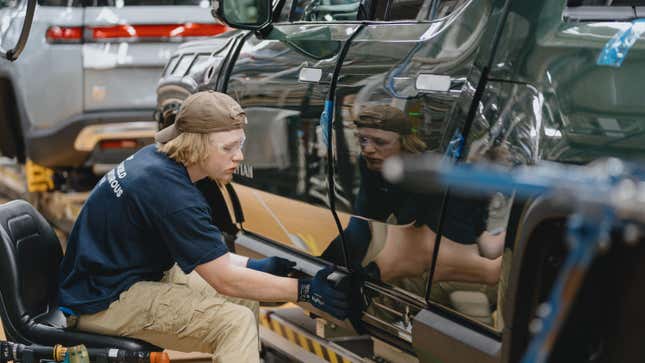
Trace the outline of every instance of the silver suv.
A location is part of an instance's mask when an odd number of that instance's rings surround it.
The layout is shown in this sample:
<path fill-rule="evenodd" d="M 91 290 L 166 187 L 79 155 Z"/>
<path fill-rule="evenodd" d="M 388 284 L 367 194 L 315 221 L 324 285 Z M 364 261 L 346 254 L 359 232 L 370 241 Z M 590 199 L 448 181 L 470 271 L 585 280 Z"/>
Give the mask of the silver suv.
<path fill-rule="evenodd" d="M 36 164 L 54 169 L 57 183 L 78 190 L 82 185 L 69 185 L 70 180 L 85 180 L 91 185 L 93 176 L 100 174 L 137 148 L 152 141 L 152 136 L 157 127 L 152 116 L 156 105 L 155 88 L 163 67 L 180 42 L 223 33 L 227 28 L 213 19 L 209 12 L 210 0 L 39 0 L 29 40 L 19 62 L 0 61 L 0 111 L 0 153 L 23 162 L 29 160 Z M 0 0 L 0 45 L 6 48 L 13 46 L 18 38 L 25 15 L 26 0 Z"/>

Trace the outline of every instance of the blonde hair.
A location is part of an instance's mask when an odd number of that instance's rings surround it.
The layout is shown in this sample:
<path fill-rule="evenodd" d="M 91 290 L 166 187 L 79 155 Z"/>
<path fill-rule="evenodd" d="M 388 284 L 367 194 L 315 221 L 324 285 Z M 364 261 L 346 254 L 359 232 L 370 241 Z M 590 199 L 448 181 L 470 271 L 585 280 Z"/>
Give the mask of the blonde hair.
<path fill-rule="evenodd" d="M 407 135 L 401 135 L 400 139 L 401 145 L 402 150 L 406 152 L 415 154 L 424 152 L 427 148 L 426 144 L 420 137 L 415 134 L 411 134 Z"/>
<path fill-rule="evenodd" d="M 170 158 L 186 166 L 194 165 L 202 161 L 206 160 L 209 154 L 210 134 L 194 133 L 184 132 L 166 143 L 157 143 L 157 151 L 164 153 Z"/>

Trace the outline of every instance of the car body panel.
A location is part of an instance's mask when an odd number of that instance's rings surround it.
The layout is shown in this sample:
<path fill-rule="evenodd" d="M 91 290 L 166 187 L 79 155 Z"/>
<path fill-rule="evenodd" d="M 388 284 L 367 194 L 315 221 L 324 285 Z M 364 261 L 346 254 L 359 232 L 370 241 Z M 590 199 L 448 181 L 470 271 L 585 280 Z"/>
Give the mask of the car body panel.
<path fill-rule="evenodd" d="M 472 97 L 470 90 L 478 80 L 478 74 L 470 70 L 478 54 L 477 41 L 491 30 L 486 25 L 487 14 L 491 12 L 491 3 L 485 0 L 467 2 L 450 17 L 430 23 L 401 22 L 397 27 L 406 31 L 400 34 L 389 31 L 388 24 L 372 24 L 360 30 L 356 24 L 333 24 L 301 22 L 290 24 L 274 24 L 275 29 L 261 40 L 250 34 L 230 68 L 228 81 L 222 86 L 245 108 L 249 121 L 244 165 L 236 174 L 235 190 L 244 213 L 243 232 L 250 239 L 262 238 L 313 257 L 326 252 L 331 244 L 338 244 L 341 233 L 349 227 L 350 217 L 342 211 L 351 212 L 351 195 L 342 192 L 356 188 L 336 189 L 336 208 L 340 215 L 340 230 L 335 229 L 334 221 L 329 211 L 325 162 L 329 159 L 320 124 L 320 117 L 336 65 L 342 61 L 338 83 L 336 125 L 349 125 L 353 115 L 344 97 L 362 91 L 356 106 L 390 99 L 401 104 L 411 103 L 409 113 L 418 115 L 428 108 L 436 109 L 431 122 L 434 132 L 430 140 L 433 150 L 445 151 L 463 124 L 463 118 L 454 123 L 447 121 L 455 108 L 467 108 Z M 408 350 L 412 349 L 412 318 L 426 306 L 428 273 L 420 273 L 417 277 L 392 284 L 372 283 L 365 285 L 374 299 L 363 318 L 369 330 L 394 338 L 394 343 Z M 412 221 L 387 221 L 401 226 L 392 226 L 358 215 L 370 231 L 372 242 L 362 256 L 366 263 L 375 258 L 385 245 L 396 246 L 401 238 L 413 241 L 420 239 L 432 241 L 436 233 L 427 228 L 411 228 Z M 434 73 L 452 76 L 455 80 L 448 91 L 423 94 L 414 89 L 417 74 Z M 347 157 L 356 159 L 357 147 L 343 153 L 338 147 L 338 131 L 334 127 L 334 160 Z M 301 80 L 301 72 L 304 68 L 320 70 L 320 79 L 312 81 Z M 167 75 L 160 83 L 158 93 L 165 101 L 164 88 L 182 75 Z M 174 55 L 177 59 L 196 52 L 202 44 L 195 44 L 194 49 L 187 46 Z M 344 59 L 337 56 L 354 31 L 358 31 Z M 308 231 L 314 238 L 317 251 L 307 246 L 302 231 Z M 188 68 L 183 84 L 200 83 Z M 336 176 L 336 186 L 341 185 L 338 180 L 358 173 L 356 168 Z M 423 255 L 425 268 L 430 266 L 432 249 L 428 249 Z M 389 75 L 396 89 L 382 88 Z M 292 254 L 295 261 L 305 261 L 303 254 Z M 353 131 L 351 125 L 344 136 L 351 141 Z M 331 261 L 343 266 L 346 262 L 340 258 Z M 245 252 L 254 253 L 248 249 L 251 244 L 243 243 Z M 400 255 L 399 261 L 409 259 L 410 255 Z M 177 69 L 177 61 L 167 67 Z M 439 57 L 441 62 L 427 61 Z"/>
<path fill-rule="evenodd" d="M 218 82 L 225 60 L 236 46 L 241 38 L 245 36 L 245 32 L 233 30 L 213 39 L 194 41 L 187 43 L 188 47 L 180 46 L 175 54 L 169 60 L 163 70 L 162 78 L 157 83 L 157 104 L 156 119 L 162 121 L 161 126 L 165 126 L 164 122 L 171 122 L 175 119 L 164 120 L 164 113 L 172 113 L 177 111 L 182 101 L 190 94 L 196 92 L 198 87 L 206 88 L 215 87 L 212 83 Z M 187 66 L 180 65 L 183 61 Z"/>
<path fill-rule="evenodd" d="M 523 243 L 538 243 L 538 239 L 522 229 L 524 225 L 563 224 L 548 220 L 552 215 L 529 213 L 535 201 L 517 200 L 513 193 L 492 193 L 477 197 L 439 188 L 434 196 L 402 191 L 400 199 L 429 206 L 430 213 L 409 218 L 391 218 L 393 213 L 370 213 L 356 207 L 364 182 L 378 181 L 379 173 L 366 174 L 359 164 L 362 150 L 356 139 L 357 127 L 353 122 L 366 104 L 392 105 L 404 111 L 422 131 L 426 148 L 465 163 L 491 162 L 508 167 L 555 161 L 581 164 L 603 156 L 631 157 L 641 155 L 640 126 L 645 109 L 639 83 L 643 72 L 643 37 L 637 41 L 620 68 L 597 65 L 599 53 L 616 33 L 631 26 L 630 10 L 636 15 L 640 8 L 611 8 L 599 17 L 596 9 L 566 8 L 563 1 L 477 0 L 426 2 L 416 20 L 384 22 L 321 21 L 325 15 L 306 21 L 307 1 L 297 3 L 290 14 L 293 21 L 273 24 L 276 30 L 261 37 L 243 31 L 221 62 L 218 79 L 204 82 L 187 70 L 184 84 L 194 83 L 193 90 L 209 89 L 225 91 L 239 101 L 249 114 L 249 149 L 245 151 L 246 160 L 235 176 L 235 187 L 244 215 L 237 241 L 241 251 L 257 257 L 275 253 L 308 266 L 331 262 L 350 275 L 372 261 L 390 260 L 391 271 L 383 268 L 380 280 L 368 279 L 361 284 L 363 302 L 362 326 L 353 321 L 352 326 L 430 362 L 516 362 L 530 337 L 527 326 L 553 278 L 560 254 Z M 440 256 L 452 253 L 478 262 L 474 274 L 441 275 L 454 268 Z M 325 140 L 321 116 L 327 95 L 335 95 L 330 140 Z M 444 82 L 442 89 L 419 89 L 419 74 Z M 315 249 L 290 235 L 315 234 Z M 389 194 L 387 184 L 373 198 L 380 203 Z M 549 245 L 561 245 L 561 234 L 549 233 Z M 193 51 L 190 43 L 172 57 Z M 521 285 L 528 272 L 536 276 L 525 280 L 536 288 Z M 495 246 L 497 253 L 487 257 L 486 246 Z M 582 334 L 596 331 L 591 321 Z M 434 20 L 426 20 L 425 14 L 438 14 Z M 166 76 L 161 82 L 168 85 L 173 76 Z M 351 324 L 330 319 L 346 328 Z M 336 88 L 329 89 L 336 76 Z M 539 251 L 533 257 L 525 251 Z"/>
<path fill-rule="evenodd" d="M 645 34 L 641 34 L 629 51 L 620 67 L 605 66 L 597 64 L 598 59 L 613 37 L 631 27 L 635 15 L 630 19 L 615 21 L 600 20 L 570 21 L 563 20 L 537 25 L 518 16 L 511 17 L 506 31 L 503 35 L 504 51 L 498 54 L 492 76 L 496 79 L 526 83 L 534 87 L 547 104 L 544 115 L 553 119 L 548 131 L 534 137 L 541 149 L 536 151 L 541 159 L 583 164 L 601 157 L 613 156 L 630 159 L 637 158 L 642 153 L 643 137 L 643 113 L 645 98 L 640 80 L 645 76 Z M 548 2 L 538 6 L 517 6 L 516 14 L 537 11 L 555 19 L 557 12 L 563 12 L 562 3 Z M 535 42 L 535 47 L 529 52 L 521 52 L 516 44 L 521 44 L 526 41 Z M 604 7 L 594 7 L 593 11 L 602 15 Z M 510 64 L 504 59 L 512 59 L 514 64 Z"/>
<path fill-rule="evenodd" d="M 491 73 L 473 110 L 472 125 L 465 144 L 463 160 L 470 163 L 486 161 L 505 167 L 527 166 L 548 161 L 584 164 L 599 158 L 615 156 L 628 159 L 642 155 L 641 128 L 645 109 L 639 80 L 643 75 L 645 60 L 642 53 L 645 38 L 641 37 L 630 51 L 621 67 L 597 64 L 600 55 L 616 32 L 631 26 L 631 22 L 620 19 L 613 21 L 590 19 L 572 20 L 562 16 L 567 10 L 562 1 L 528 2 L 511 2 L 507 19 L 501 32 L 499 49 L 491 63 Z M 507 343 L 514 329 L 519 338 L 513 343 L 522 346 L 530 336 L 527 332 L 529 317 L 520 323 L 506 320 L 514 305 L 528 303 L 537 297 L 515 295 L 517 288 L 525 292 L 525 287 L 508 284 L 509 279 L 515 279 L 522 268 L 516 260 L 515 251 L 523 251 L 528 247 L 519 244 L 529 238 L 521 232 L 525 225 L 519 221 L 531 203 L 515 200 L 513 193 L 489 193 L 483 203 L 485 217 L 484 234 L 480 237 L 504 239 L 503 261 L 497 292 L 493 327 L 500 332 Z M 593 323 L 588 323 L 576 339 L 582 342 L 598 334 Z M 444 218 L 450 208 L 464 203 L 457 192 L 447 200 Z M 502 361 L 517 360 L 521 347 L 505 348 L 513 351 L 514 356 L 502 355 Z M 519 257 L 528 266 L 527 257 L 520 252 Z M 449 303 L 441 303 L 442 308 L 455 309 Z M 597 7 L 593 11 L 613 10 L 607 7 Z M 519 331 L 516 324 L 525 324 Z M 544 215 L 534 218 L 554 218 Z"/>
<path fill-rule="evenodd" d="M 377 288 L 367 287 L 367 291 L 376 295 L 371 306 L 367 308 L 366 319 L 411 342 L 413 325 L 410 318 L 423 308 L 426 298 L 449 300 L 445 296 L 462 287 L 448 282 L 442 283 L 443 293 L 431 294 L 428 290 L 429 267 L 432 263 L 434 246 L 439 230 L 441 211 L 445 190 L 439 188 L 430 196 L 403 190 L 383 181 L 379 164 L 363 161 L 363 147 L 359 145 L 358 138 L 364 129 L 354 123 L 362 109 L 371 105 L 391 105 L 405 111 L 412 127 L 409 134 L 399 134 L 399 138 L 414 146 L 403 146 L 398 157 L 430 151 L 451 156 L 453 143 L 458 141 L 464 128 L 463 120 L 453 116 L 457 104 L 471 104 L 472 96 L 466 88 L 492 8 L 489 1 L 465 1 L 449 15 L 430 22 L 396 24 L 396 32 L 392 31 L 393 24 L 371 24 L 365 27 L 352 42 L 341 69 L 337 89 L 336 107 L 342 111 L 336 113 L 334 148 L 337 210 L 353 213 L 352 227 L 343 229 L 351 261 L 356 268 L 377 261 L 383 281 L 392 293 L 390 297 Z M 462 200 L 460 205 L 447 211 L 449 218 L 443 221 L 444 237 L 463 244 L 473 243 L 476 237 L 471 226 L 480 223 L 478 214 L 470 215 Z M 445 89 L 424 90 L 418 88 L 419 76 L 443 77 L 448 81 Z M 496 291 L 486 285 L 467 288 L 485 291 L 493 297 Z M 491 315 L 478 318 L 492 325 Z M 397 316 L 391 310 L 409 313 Z M 338 257 L 330 259 L 339 264 Z"/>
<path fill-rule="evenodd" d="M 54 22 L 62 26 L 81 26 L 83 21 L 82 14 L 82 8 L 69 8 L 42 6 L 38 5 L 35 12 L 29 39 L 23 52 L 20 62 L 13 63 L 6 61 L 0 62 L 0 70 L 13 81 L 18 103 L 26 117 L 21 117 L 23 133 L 28 134 L 32 130 L 60 127 L 60 122 L 68 119 L 83 111 L 82 98 L 83 86 L 79 71 L 82 67 L 82 59 L 78 45 L 70 44 L 52 45 L 47 42 L 45 36 L 47 30 Z M 13 44 L 19 36 L 20 25 L 24 17 L 24 6 L 14 22 L 4 33 L 3 44 Z M 37 107 L 28 107 L 24 105 L 37 105 Z M 56 72 L 48 71 L 56 68 Z"/>
<path fill-rule="evenodd" d="M 319 256 L 337 235 L 336 225 L 329 217 L 329 211 L 324 208 L 312 206 L 302 202 L 297 202 L 281 196 L 239 184 L 234 184 L 236 192 L 243 207 L 245 220 L 244 225 L 245 230 L 262 236 L 270 240 L 279 242 L 289 247 L 314 256 Z M 341 221 L 346 223 L 348 216 L 341 214 Z"/>
<path fill-rule="evenodd" d="M 103 42 L 82 44 L 84 95 L 84 110 L 93 110 L 115 108 L 154 108 L 156 96 L 152 91 L 164 66 L 178 43 L 163 41 L 132 42 L 128 41 L 111 40 Z M 84 13 L 84 22 L 86 26 L 137 25 L 150 25 L 196 23 L 206 23 L 211 24 L 215 22 L 206 9 L 199 6 L 173 6 L 170 12 L 166 6 L 131 6 L 127 7 L 87 7 Z"/>
<path fill-rule="evenodd" d="M 309 65 L 322 68 L 325 79 L 333 71 L 337 54 L 341 46 L 359 26 L 355 24 L 340 25 L 332 27 L 317 25 L 287 24 L 276 24 L 270 34 L 262 40 L 252 36 L 246 41 L 230 73 L 226 92 L 236 99 L 245 109 L 249 123 L 246 127 L 247 143 L 243 165 L 235 178 L 238 183 L 260 190 L 269 191 L 277 195 L 309 203 L 299 205 L 306 210 L 300 210 L 303 216 L 320 215 L 316 222 L 333 228 L 335 222 L 330 213 L 318 214 L 319 207 L 328 208 L 329 198 L 327 191 L 327 150 L 319 123 L 319 118 L 330 83 L 308 84 L 299 82 L 300 69 Z M 284 209 L 272 209 L 276 219 L 283 220 L 290 211 Z M 246 216 L 245 229 L 259 224 Z M 291 239 L 280 239 L 276 241 L 290 244 L 294 238 L 291 232 Z M 332 240 L 322 241 L 316 239 L 316 245 L 325 245 Z"/>

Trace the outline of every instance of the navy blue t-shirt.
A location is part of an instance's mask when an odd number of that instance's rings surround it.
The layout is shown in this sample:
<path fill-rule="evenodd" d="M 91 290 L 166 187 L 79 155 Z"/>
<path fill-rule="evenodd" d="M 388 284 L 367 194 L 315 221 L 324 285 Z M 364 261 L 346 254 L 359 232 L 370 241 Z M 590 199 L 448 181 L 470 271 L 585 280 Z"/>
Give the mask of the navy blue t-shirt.
<path fill-rule="evenodd" d="M 157 151 L 154 144 L 143 148 L 106 174 L 94 188 L 82 209 L 69 237 L 66 253 L 62 262 L 60 271 L 59 304 L 77 313 L 90 314 L 104 310 L 134 283 L 141 281 L 158 281 L 169 268 L 176 262 L 185 273 L 191 272 L 196 266 L 220 257 L 228 252 L 220 232 L 212 222 L 210 208 L 203 196 L 191 181 L 185 167 Z"/>

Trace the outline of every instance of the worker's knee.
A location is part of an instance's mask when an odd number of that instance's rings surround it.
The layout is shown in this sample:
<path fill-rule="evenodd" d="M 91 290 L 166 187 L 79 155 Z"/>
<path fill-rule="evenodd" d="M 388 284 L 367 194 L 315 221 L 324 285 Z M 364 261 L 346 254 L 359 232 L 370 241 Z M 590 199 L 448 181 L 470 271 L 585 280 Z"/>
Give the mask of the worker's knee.
<path fill-rule="evenodd" d="M 241 332 L 249 332 L 257 336 L 257 320 L 255 312 L 245 306 L 238 305 L 239 307 L 236 312 L 235 318 L 233 320 L 233 325 L 237 327 Z"/>
<path fill-rule="evenodd" d="M 241 345 L 248 345 L 257 340 L 257 332 L 258 332 L 256 316 L 247 306 L 236 305 L 234 313 L 231 316 L 228 333 L 230 339 Z"/>
<path fill-rule="evenodd" d="M 207 320 L 200 323 L 204 326 L 209 325 L 209 333 L 204 336 L 205 343 L 212 346 L 215 350 L 220 349 L 224 346 L 236 346 L 240 349 L 244 345 L 257 340 L 257 324 L 255 314 L 247 307 L 232 303 L 228 303 L 221 307 L 218 312 L 211 314 Z"/>

